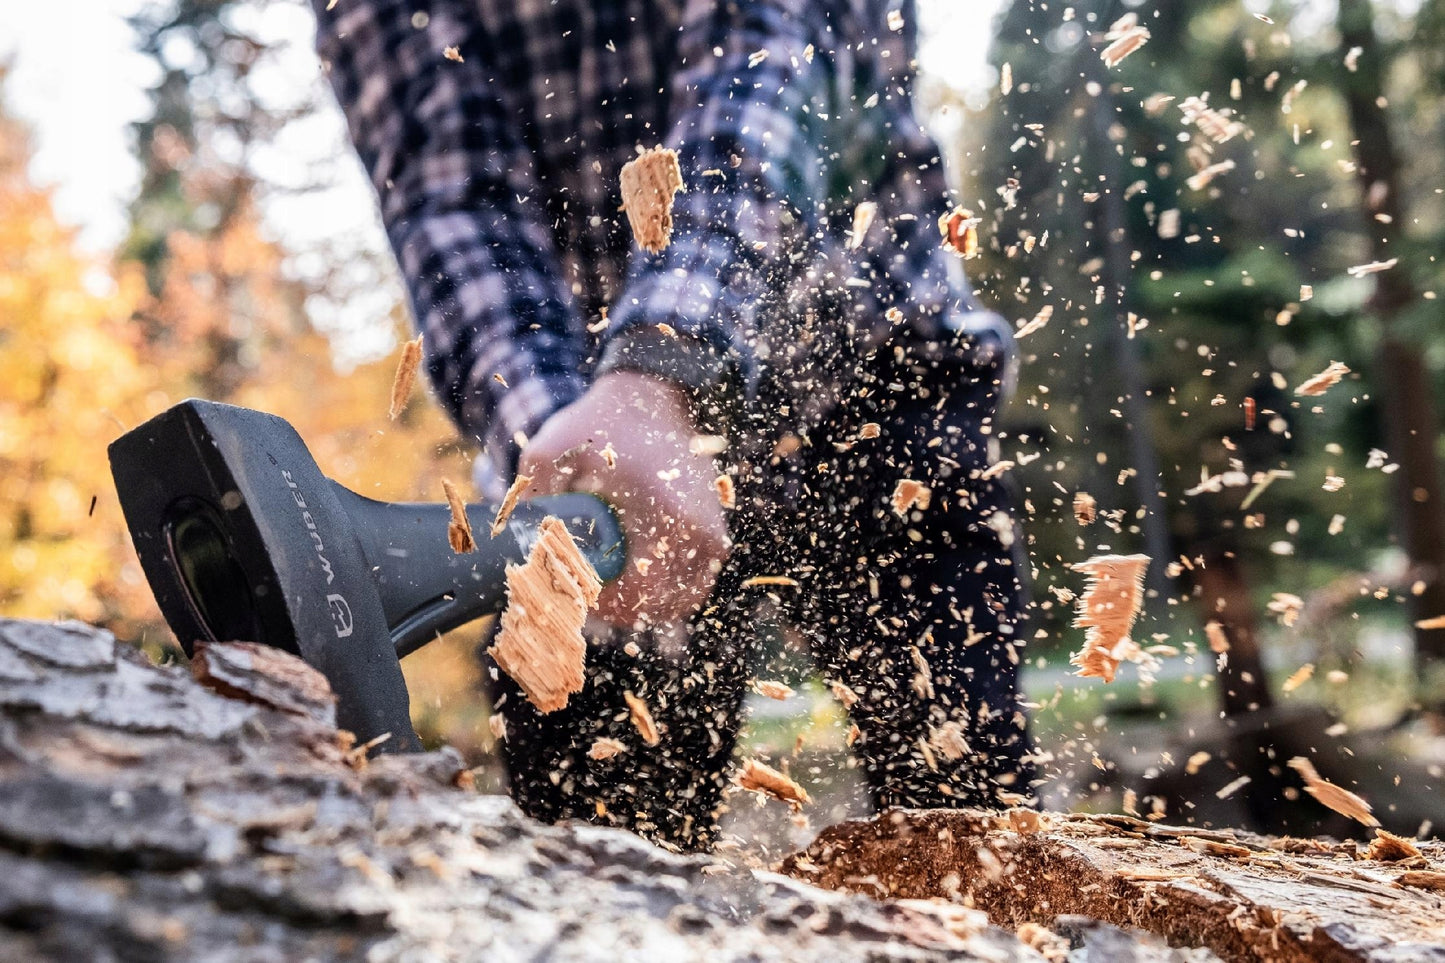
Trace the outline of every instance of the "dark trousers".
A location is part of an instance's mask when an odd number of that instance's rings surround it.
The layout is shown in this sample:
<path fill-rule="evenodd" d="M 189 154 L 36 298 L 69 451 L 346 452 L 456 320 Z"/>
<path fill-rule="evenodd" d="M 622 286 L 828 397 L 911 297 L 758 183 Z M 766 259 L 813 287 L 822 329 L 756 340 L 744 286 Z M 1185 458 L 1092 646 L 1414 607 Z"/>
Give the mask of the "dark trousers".
<path fill-rule="evenodd" d="M 689 850 L 711 847 L 753 663 L 757 608 L 768 592 L 806 640 L 824 678 L 843 683 L 858 697 L 848 712 L 861 733 L 854 747 L 877 807 L 997 807 L 1029 794 L 1028 740 L 1015 684 L 1023 639 L 1023 582 L 1008 497 L 1000 481 L 981 479 L 997 396 L 998 364 L 976 362 L 955 346 L 943 352 L 888 345 L 873 356 L 833 419 L 787 453 L 741 471 L 734 535 L 736 547 L 706 608 L 693 619 L 680 652 L 663 652 L 649 637 L 633 637 L 640 654 L 625 652 L 626 634 L 594 639 L 588 650 L 588 682 L 563 710 L 540 715 L 504 673 L 492 683 L 493 699 L 508 720 L 504 747 L 512 795 L 526 813 L 548 821 L 572 818 L 625 827 Z M 629 691 L 646 701 L 662 733 L 659 746 L 646 746 L 630 721 L 624 693 Z M 931 505 L 899 517 L 890 500 L 902 477 L 924 482 L 931 488 Z M 627 753 L 607 760 L 590 760 L 588 750 L 601 735 L 622 741 Z M 742 586 L 749 576 L 788 575 L 799 587 Z M 859 439 L 860 428 L 876 422 L 878 438 Z"/>

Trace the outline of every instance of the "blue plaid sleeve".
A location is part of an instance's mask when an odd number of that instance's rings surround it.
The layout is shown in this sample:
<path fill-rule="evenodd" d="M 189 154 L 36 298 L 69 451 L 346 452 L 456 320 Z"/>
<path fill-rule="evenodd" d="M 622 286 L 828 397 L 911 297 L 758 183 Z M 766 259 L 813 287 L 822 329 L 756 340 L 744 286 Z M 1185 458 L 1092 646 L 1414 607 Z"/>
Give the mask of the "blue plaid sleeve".
<path fill-rule="evenodd" d="M 429 375 L 443 404 L 463 431 L 479 440 L 499 474 L 515 470 L 519 436 L 529 436 L 554 411 L 582 394 L 586 336 L 578 309 L 565 282 L 543 207 L 545 192 L 539 189 L 536 162 L 492 72 L 497 43 L 467 0 L 344 0 L 329 10 L 327 0 L 313 0 L 318 22 L 317 48 L 348 122 L 351 136 L 379 198 L 383 221 L 407 285 L 419 329 L 424 336 Z M 444 55 L 454 47 L 458 60 Z"/>
<path fill-rule="evenodd" d="M 950 206 L 938 149 L 915 119 L 911 97 L 915 27 L 911 0 L 760 0 L 739 4 L 690 0 L 683 13 L 671 130 L 665 142 L 677 150 L 688 190 L 674 202 L 674 242 L 657 256 L 634 249 L 626 285 L 613 310 L 608 345 L 629 344 L 639 329 L 663 323 L 705 351 L 734 359 L 747 397 L 765 391 L 801 421 L 823 414 L 848 387 L 845 373 L 853 362 L 901 330 L 926 339 L 944 338 L 981 316 L 951 254 L 941 251 L 936 221 Z M 877 216 L 859 244 L 851 244 L 854 209 L 864 200 L 876 205 Z"/>

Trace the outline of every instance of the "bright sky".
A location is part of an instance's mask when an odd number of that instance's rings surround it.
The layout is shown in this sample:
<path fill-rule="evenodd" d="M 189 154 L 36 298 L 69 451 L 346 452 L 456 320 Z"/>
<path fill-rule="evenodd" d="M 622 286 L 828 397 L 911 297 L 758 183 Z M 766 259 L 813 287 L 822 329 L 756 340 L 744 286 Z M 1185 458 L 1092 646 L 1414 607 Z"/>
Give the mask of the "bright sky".
<path fill-rule="evenodd" d="M 34 180 L 56 186 L 55 203 L 63 220 L 81 227 L 84 246 L 101 252 L 115 245 L 124 234 L 124 206 L 138 186 L 139 168 L 130 155 L 128 124 L 146 115 L 145 87 L 156 79 L 146 60 L 134 52 L 125 16 L 142 6 L 145 0 L 46 0 L 42 2 L 0 2 L 0 62 L 13 65 L 6 89 L 9 109 L 30 123 L 35 134 Z M 1003 0 L 921 0 L 920 16 L 927 32 L 920 56 L 925 70 L 938 72 L 954 83 L 966 86 L 991 83 L 984 60 L 990 21 Z M 303 50 L 310 47 L 309 15 L 280 18 L 281 27 Z M 291 223 L 325 223 L 311 213 Z M 318 131 L 317 140 L 331 140 Z"/>

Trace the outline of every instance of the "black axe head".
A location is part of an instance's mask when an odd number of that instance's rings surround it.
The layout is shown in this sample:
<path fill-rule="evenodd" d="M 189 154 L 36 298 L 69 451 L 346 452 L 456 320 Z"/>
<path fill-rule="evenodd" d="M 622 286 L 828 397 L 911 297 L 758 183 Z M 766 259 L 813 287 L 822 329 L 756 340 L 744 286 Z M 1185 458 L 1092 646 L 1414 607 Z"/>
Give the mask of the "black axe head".
<path fill-rule="evenodd" d="M 537 522 L 548 513 L 562 517 L 603 579 L 615 577 L 624 562 L 620 530 L 609 507 L 594 496 L 575 494 L 533 500 L 518 507 L 507 530 L 494 539 L 481 538 L 477 553 L 452 554 L 445 538 L 450 512 L 444 504 L 387 504 L 364 498 L 324 477 L 295 430 L 279 416 L 222 404 L 190 399 L 118 438 L 108 449 L 117 491 L 140 560 L 161 611 L 189 656 L 196 641 L 252 641 L 272 645 L 300 656 L 326 676 L 338 698 L 338 722 L 366 741 L 389 732 L 385 748 L 398 751 L 417 747 L 398 658 L 444 631 L 503 607 L 505 565 L 525 558 Z M 494 512 L 488 505 L 467 508 L 474 528 L 484 531 Z"/>

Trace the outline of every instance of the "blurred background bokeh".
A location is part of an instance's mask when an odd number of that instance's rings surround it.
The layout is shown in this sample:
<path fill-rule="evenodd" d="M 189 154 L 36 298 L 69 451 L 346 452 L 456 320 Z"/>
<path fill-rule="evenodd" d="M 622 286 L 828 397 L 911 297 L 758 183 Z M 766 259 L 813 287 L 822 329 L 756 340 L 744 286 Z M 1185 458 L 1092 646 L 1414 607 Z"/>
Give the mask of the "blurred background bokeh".
<path fill-rule="evenodd" d="M 1022 513 L 1035 590 L 1025 677 L 1050 805 L 1294 832 L 1351 830 L 1299 793 L 1286 759 L 1309 754 L 1326 776 L 1360 791 L 1396 831 L 1431 833 L 1445 774 L 1445 628 L 1417 627 L 1445 614 L 1445 522 L 1437 409 L 1445 382 L 1445 338 L 1438 337 L 1445 174 L 1445 0 L 1081 0 L 925 0 L 919 102 L 942 145 L 963 206 L 982 216 L 983 254 L 969 266 L 981 296 L 1024 330 L 1019 389 L 998 436 Z M 104 455 L 110 439 L 193 394 L 271 411 L 294 423 L 327 474 L 373 498 L 438 500 L 443 477 L 466 481 L 472 452 L 420 393 L 397 422 L 385 417 L 398 342 L 410 336 L 406 305 L 366 186 L 311 48 L 312 16 L 300 0 L 59 0 L 0 6 L 0 614 L 99 622 L 162 658 L 178 658 L 129 547 Z M 788 766 L 819 800 L 802 821 L 737 798 L 731 826 L 747 847 L 773 854 L 863 806 L 843 740 L 848 723 L 781 626 L 766 626 L 756 674 L 794 686 L 790 700 L 750 699 L 747 749 Z M 1107 552 L 1150 554 L 1149 599 L 1135 636 L 1160 662 L 1144 680 L 1131 667 L 1112 685 L 1072 677 L 1074 563 Z M 405 663 L 418 726 L 428 739 L 456 744 L 495 786 L 493 747 L 469 629 L 428 647 Z M 1112 69 L 1099 56 L 1126 17 L 1149 30 L 1148 42 Z M 1295 387 L 1336 361 L 1351 372 L 1322 396 L 1298 396 Z M 1082 526 L 1072 506 L 1081 491 L 1097 502 L 1098 520 Z M 1230 651 L 1212 652 L 1203 627 L 1216 621 Z"/>

